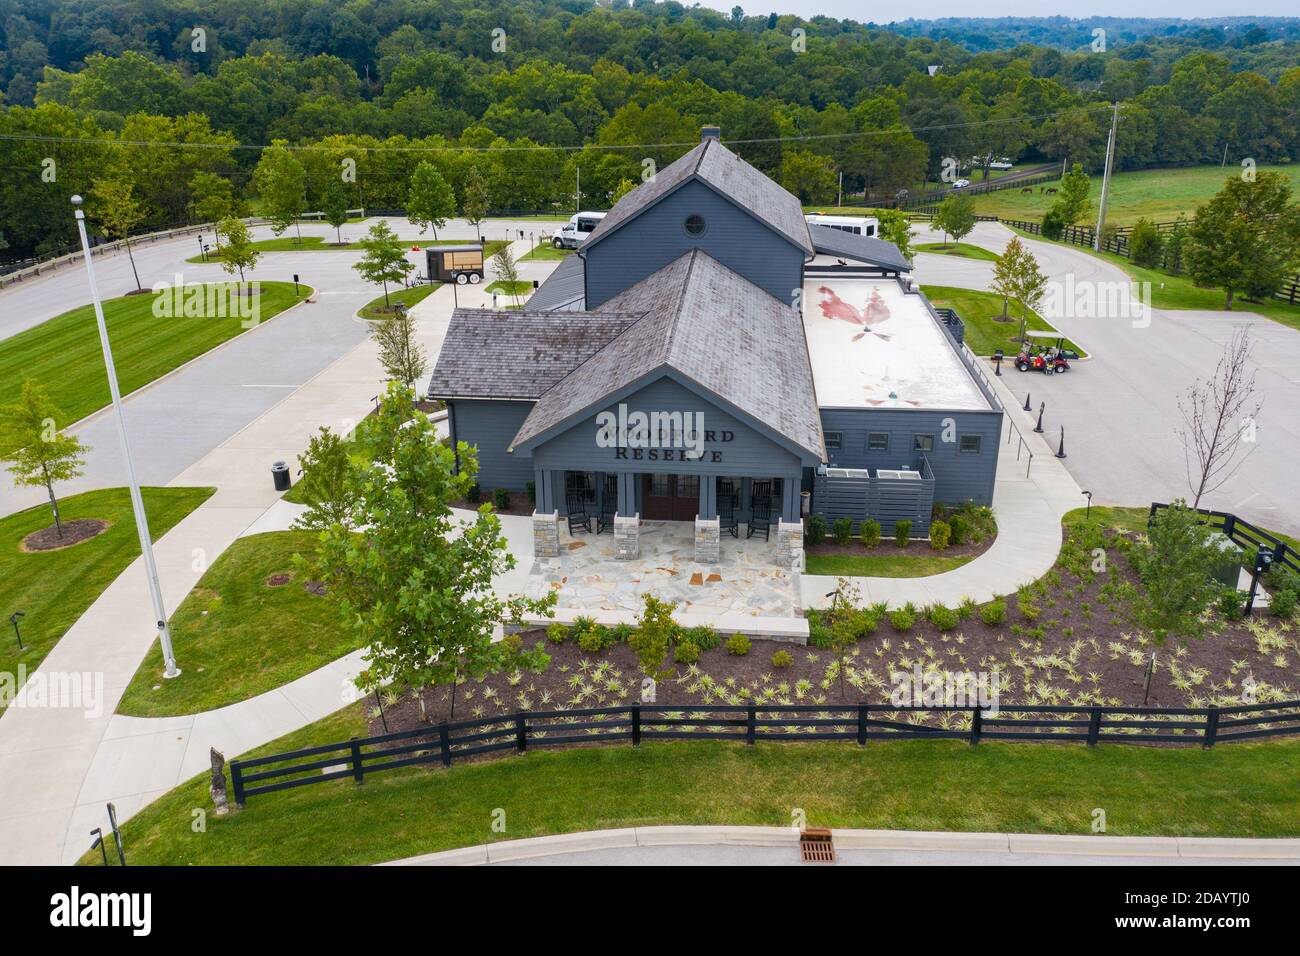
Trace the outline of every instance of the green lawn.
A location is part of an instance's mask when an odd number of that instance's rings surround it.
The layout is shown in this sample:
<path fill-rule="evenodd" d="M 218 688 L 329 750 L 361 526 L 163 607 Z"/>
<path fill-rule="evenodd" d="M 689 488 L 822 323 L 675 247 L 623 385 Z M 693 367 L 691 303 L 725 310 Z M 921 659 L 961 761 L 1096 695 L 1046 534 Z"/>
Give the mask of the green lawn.
<path fill-rule="evenodd" d="M 304 588 L 307 578 L 294 568 L 295 553 L 310 554 L 316 541 L 313 533 L 292 531 L 269 533 L 240 538 L 221 555 L 177 609 L 171 619 L 174 648 L 184 673 L 178 679 L 161 680 L 163 665 L 160 645 L 156 642 L 131 681 L 117 710 L 122 714 L 151 717 L 190 714 L 234 703 L 283 685 L 357 649 L 352 633 L 341 625 L 337 606 L 328 597 L 313 595 Z M 289 582 L 275 587 L 266 583 L 275 574 L 291 574 Z"/>
<path fill-rule="evenodd" d="M 1019 317 L 1024 311 L 1017 300 L 1011 302 L 1008 311 L 1012 321 L 999 321 L 1003 306 L 1002 298 L 993 293 L 952 287 L 926 285 L 921 289 L 935 306 L 953 308 L 964 322 L 966 344 L 978 355 L 992 355 L 999 347 L 1008 355 L 1014 356 L 1019 344 L 1015 338 L 1019 331 Z M 1056 331 L 1054 327 L 1032 311 L 1028 325 L 1029 330 Z M 1077 344 L 1067 339 L 1066 346 L 1086 356 L 1087 352 Z"/>
<path fill-rule="evenodd" d="M 128 491 L 122 487 L 73 495 L 59 502 L 63 521 L 96 518 L 110 522 L 109 528 L 96 537 L 61 550 L 31 553 L 20 550 L 20 543 L 28 534 L 52 525 L 51 510 L 44 504 L 0 519 L 0 623 L 6 628 L 0 638 L 0 673 L 14 673 L 20 664 L 33 671 L 59 639 L 104 590 L 140 553 Z M 215 488 L 145 488 L 142 492 L 153 538 L 157 540 L 209 497 Z M 19 651 L 7 617 L 17 610 L 25 613 L 20 622 L 24 651 Z"/>
<path fill-rule="evenodd" d="M 123 825 L 125 847 L 133 865 L 238 864 L 363 864 L 498 840 L 613 827 L 697 824 L 790 826 L 792 809 L 801 808 L 812 826 L 927 830 L 1036 832 L 1090 835 L 1094 807 L 1105 807 L 1110 835 L 1293 837 L 1300 833 L 1300 796 L 1293 785 L 1300 772 L 1300 743 L 1224 744 L 1212 749 L 986 743 L 976 748 L 953 741 L 872 742 L 863 749 L 849 742 L 744 745 L 725 742 L 648 742 L 637 748 L 622 745 L 528 754 L 433 770 L 412 767 L 369 777 L 363 785 L 341 780 L 251 798 L 247 809 L 226 817 L 208 816 L 205 834 L 191 831 L 191 808 L 211 806 L 206 773 L 169 792 Z M 367 700 L 246 755 L 281 752 L 366 734 L 360 710 Z M 493 833 L 491 809 L 505 809 L 506 831 Z M 82 863 L 98 864 L 98 851 L 84 855 Z"/>
<path fill-rule="evenodd" d="M 959 567 L 971 560 L 969 556 L 953 557 L 935 554 L 925 542 L 913 544 L 908 551 L 885 553 L 868 552 L 864 547 L 862 554 L 807 553 L 805 574 L 833 576 L 904 577 L 924 577 L 949 571 Z"/>
<path fill-rule="evenodd" d="M 1116 528 L 1139 533 L 1146 533 L 1149 514 L 1149 506 L 1111 506 L 1093 505 L 1089 517 L 1087 509 L 1079 508 L 1066 513 L 1063 517 L 1063 523 L 1068 527 L 1081 524 L 1087 521 L 1104 528 Z M 1262 529 L 1295 549 L 1300 550 L 1300 539 L 1272 529 Z M 1246 520 L 1250 520 L 1250 515 L 1239 515 Z"/>
<path fill-rule="evenodd" d="M 58 425 L 64 427 L 109 404 L 110 395 L 92 306 L 83 305 L 0 342 L 0 405 L 17 401 L 24 380 L 30 379 L 44 386 L 64 414 Z M 105 300 L 104 310 L 122 394 L 142 387 L 197 356 L 242 333 L 249 320 L 236 316 L 220 318 L 158 318 L 153 314 L 154 294 L 144 294 Z M 303 285 L 295 297 L 293 283 L 263 282 L 253 305 L 264 322 L 311 294 L 312 288 Z"/>
<path fill-rule="evenodd" d="M 529 260 L 562 260 L 574 254 L 575 250 L 556 248 L 548 243 L 541 243 L 520 257 L 520 261 Z"/>
<path fill-rule="evenodd" d="M 982 247 L 963 243 L 954 244 L 950 243 L 926 243 L 914 246 L 915 251 L 958 256 L 986 261 L 994 261 L 998 260 L 998 254 Z"/>
<path fill-rule="evenodd" d="M 1240 174 L 1240 167 L 1209 165 L 1185 168 L 1139 170 L 1113 174 L 1106 221 L 1116 225 L 1133 225 L 1143 216 L 1154 222 L 1173 221 L 1181 214 L 1190 218 L 1194 211 L 1222 188 L 1226 179 Z M 1023 194 L 1017 189 L 1009 189 L 973 197 L 977 214 L 1039 222 L 1056 197 L 1047 195 L 1034 186 L 1031 194 Z M 1296 187 L 1300 187 L 1300 162 L 1282 166 L 1260 166 L 1260 170 L 1273 170 L 1285 173 Z M 1101 175 L 1091 177 L 1091 212 L 1094 223 L 1100 197 Z"/>
<path fill-rule="evenodd" d="M 507 296 L 524 296 L 532 293 L 532 282 L 523 280 L 512 282 L 499 280 L 491 282 L 484 288 L 487 293 L 497 293 Z"/>
<path fill-rule="evenodd" d="M 256 241 L 251 244 L 253 248 L 261 252 L 347 251 L 360 249 L 359 244 L 351 243 L 337 244 L 334 236 L 325 237 L 315 236 L 305 236 L 299 241 L 291 232 L 277 238 Z M 223 257 L 217 254 L 215 248 L 205 256 L 194 256 L 187 259 L 187 263 L 220 262 Z"/>
<path fill-rule="evenodd" d="M 398 304 L 406 306 L 408 310 L 426 298 L 442 284 L 439 283 L 424 283 L 414 287 L 390 291 L 386 299 L 382 294 L 362 307 L 358 314 L 363 319 L 372 320 L 390 317 L 395 311 L 394 306 Z"/>

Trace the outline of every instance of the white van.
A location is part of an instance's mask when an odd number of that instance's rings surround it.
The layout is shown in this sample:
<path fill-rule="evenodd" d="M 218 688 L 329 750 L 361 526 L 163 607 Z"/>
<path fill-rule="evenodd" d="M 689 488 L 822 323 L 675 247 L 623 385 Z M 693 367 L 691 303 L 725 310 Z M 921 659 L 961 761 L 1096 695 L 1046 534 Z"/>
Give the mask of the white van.
<path fill-rule="evenodd" d="M 550 236 L 554 248 L 576 249 L 597 226 L 605 216 L 606 212 L 593 212 L 583 211 L 571 217 L 567 224 Z"/>
<path fill-rule="evenodd" d="M 853 234 L 874 237 L 878 236 L 879 230 L 879 220 L 874 217 L 855 217 L 827 215 L 819 214 L 806 214 L 805 219 L 809 225 L 820 225 Z"/>

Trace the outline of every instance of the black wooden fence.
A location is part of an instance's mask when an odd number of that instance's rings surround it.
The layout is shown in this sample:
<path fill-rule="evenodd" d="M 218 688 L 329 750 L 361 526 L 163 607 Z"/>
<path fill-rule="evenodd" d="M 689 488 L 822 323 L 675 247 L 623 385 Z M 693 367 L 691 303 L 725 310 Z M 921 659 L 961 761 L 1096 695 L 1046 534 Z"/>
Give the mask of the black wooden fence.
<path fill-rule="evenodd" d="M 243 805 L 249 797 L 349 777 L 361 784 L 367 775 L 404 767 L 435 764 L 450 766 L 455 762 L 498 752 L 590 744 L 629 743 L 667 739 L 703 739 L 739 742 L 850 741 L 864 747 L 870 740 L 953 739 L 976 745 L 983 740 L 1026 741 L 1074 741 L 1091 746 L 1101 743 L 1213 744 L 1300 733 L 1300 701 L 1205 708 L 1131 708 L 1096 706 L 1034 705 L 1004 706 L 995 711 L 972 707 L 900 707 L 890 704 L 816 705 L 673 705 L 645 704 L 572 710 L 530 711 L 454 722 L 242 760 L 230 764 L 235 803 Z M 938 715 L 938 727 L 907 719 L 919 713 Z"/>
<path fill-rule="evenodd" d="M 1281 565 L 1300 575 L 1300 552 L 1296 548 L 1267 531 L 1234 514 L 1206 509 L 1196 509 L 1197 514 L 1201 516 L 1201 523 L 1222 533 L 1246 552 L 1248 562 L 1253 560 L 1254 554 L 1262 550 L 1271 552 L 1273 565 Z M 1150 505 L 1149 522 L 1161 510 L 1171 507 L 1167 503 L 1155 502 Z"/>

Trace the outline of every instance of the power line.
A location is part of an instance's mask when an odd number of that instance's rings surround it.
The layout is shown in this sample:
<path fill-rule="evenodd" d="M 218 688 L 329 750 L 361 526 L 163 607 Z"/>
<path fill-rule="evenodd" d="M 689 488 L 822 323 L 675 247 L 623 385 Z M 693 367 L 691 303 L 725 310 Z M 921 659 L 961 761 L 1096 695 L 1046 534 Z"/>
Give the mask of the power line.
<path fill-rule="evenodd" d="M 368 153 L 401 152 L 476 152 L 480 153 L 553 151 L 576 152 L 589 149 L 623 151 L 692 147 L 698 145 L 698 140 L 642 144 L 609 144 L 505 146 L 422 146 L 365 146 L 350 144 L 331 146 L 316 144 L 282 144 L 281 149 L 302 152 L 336 152 L 345 151 Z M 1050 113 L 935 125 L 867 130 L 850 133 L 815 134 L 723 140 L 728 145 L 753 145 L 794 142 L 812 142 L 864 138 L 894 134 L 902 130 L 913 133 L 993 126 L 1024 122 L 1033 122 L 1082 113 L 1109 112 L 1112 106 L 1105 105 L 1075 107 Z M 75 145 L 97 145 L 107 147 L 168 147 L 186 149 L 199 149 L 261 151 L 275 144 L 195 143 L 168 141 L 104 139 L 0 133 L 0 140 Z"/>

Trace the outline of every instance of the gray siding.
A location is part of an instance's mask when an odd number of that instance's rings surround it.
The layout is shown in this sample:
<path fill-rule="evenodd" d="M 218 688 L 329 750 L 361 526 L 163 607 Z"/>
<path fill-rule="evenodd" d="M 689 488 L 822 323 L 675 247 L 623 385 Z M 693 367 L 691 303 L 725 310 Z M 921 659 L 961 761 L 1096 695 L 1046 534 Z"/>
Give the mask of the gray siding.
<path fill-rule="evenodd" d="M 868 516 L 878 521 L 883 535 L 893 535 L 899 520 L 911 521 L 911 537 L 927 536 L 931 518 L 935 484 L 930 472 L 923 470 L 921 479 L 915 480 L 822 476 L 815 478 L 813 512 L 824 516 L 829 524 L 839 518 L 847 517 L 854 522 L 855 532 L 860 532 L 861 521 Z"/>
<path fill-rule="evenodd" d="M 477 448 L 479 466 L 478 483 L 486 493 L 497 486 L 521 492 L 534 477 L 533 464 L 528 455 L 511 454 L 506 450 L 533 405 L 529 402 L 456 400 L 448 403 L 451 433 L 455 438 Z"/>
<path fill-rule="evenodd" d="M 804 252 L 698 181 L 688 183 L 583 252 L 587 262 L 586 308 L 593 309 L 696 247 L 787 304 L 801 284 Z M 682 227 L 686 217 L 694 212 L 704 216 L 708 227 L 703 236 L 690 237 Z"/>
<path fill-rule="evenodd" d="M 929 434 L 934 436 L 934 449 L 926 453 L 935 476 L 934 501 L 953 505 L 969 500 L 985 506 L 992 503 L 1002 425 L 1002 411 L 879 409 L 842 409 L 822 408 L 821 413 L 823 428 L 828 437 L 827 452 L 830 466 L 849 468 L 913 468 L 919 457 L 913 449 L 913 435 Z M 867 447 L 868 433 L 883 432 L 890 434 L 887 452 L 868 452 Z M 980 435 L 980 450 L 978 454 L 959 452 L 962 435 Z M 953 439 L 950 443 L 943 440 L 947 419 L 953 422 Z M 832 448 L 829 432 L 841 434 L 840 448 Z"/>

